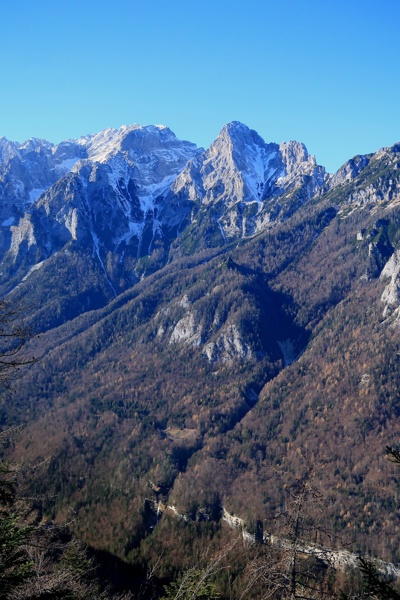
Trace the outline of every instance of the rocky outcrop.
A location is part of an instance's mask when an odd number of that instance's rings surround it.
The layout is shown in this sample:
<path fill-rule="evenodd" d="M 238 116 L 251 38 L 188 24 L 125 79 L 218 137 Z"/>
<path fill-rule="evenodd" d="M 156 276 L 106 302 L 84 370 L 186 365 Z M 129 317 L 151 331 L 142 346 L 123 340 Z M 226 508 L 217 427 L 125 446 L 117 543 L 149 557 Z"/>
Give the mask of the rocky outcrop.
<path fill-rule="evenodd" d="M 395 322 L 398 322 L 400 318 L 400 250 L 396 250 L 386 264 L 381 273 L 380 278 L 384 280 L 390 279 L 383 292 L 381 298 L 382 303 L 384 303 L 385 307 L 382 315 L 386 318 L 390 317 L 394 318 Z"/>
<path fill-rule="evenodd" d="M 201 327 L 199 323 L 197 323 L 193 312 L 189 311 L 183 318 L 178 321 L 173 330 L 170 339 L 170 344 L 182 342 L 194 346 L 198 346 L 202 343 Z"/>
<path fill-rule="evenodd" d="M 162 339 L 166 334 L 170 344 L 174 344 L 199 348 L 204 356 L 212 363 L 217 362 L 230 363 L 238 359 L 249 360 L 256 358 L 256 351 L 241 332 L 237 324 L 221 316 L 217 306 L 212 309 L 210 305 L 207 309 L 214 315 L 210 327 L 205 324 L 205 316 L 198 306 L 196 302 L 192 303 L 186 293 L 180 300 L 173 305 L 157 313 L 156 317 L 157 337 Z M 174 308 L 179 310 L 183 308 L 186 312 L 174 322 L 173 315 Z M 212 293 L 218 294 L 220 290 L 216 287 Z"/>
<path fill-rule="evenodd" d="M 329 182 L 329 188 L 334 188 L 345 184 L 355 179 L 355 178 L 368 164 L 370 160 L 370 157 L 365 155 L 360 155 L 355 157 L 347 162 L 334 174 L 330 177 Z"/>
<path fill-rule="evenodd" d="M 15 220 L 39 198 L 42 193 L 67 173 L 77 161 L 87 156 L 87 151 L 84 145 L 77 141 L 64 142 L 54 145 L 46 141 L 33 138 L 22 144 L 8 141 L 4 138 L 0 138 L 0 223 L 12 218 Z"/>
<path fill-rule="evenodd" d="M 383 205 L 390 206 L 400 202 L 400 144 L 395 144 L 394 146 L 380 149 L 375 154 L 357 156 L 346 163 L 330 179 L 327 185 L 328 190 L 335 190 L 341 194 L 342 211 L 348 212 L 349 208 L 354 209 L 368 205 Z"/>
<path fill-rule="evenodd" d="M 246 360 L 254 358 L 255 354 L 251 346 L 247 343 L 243 339 L 238 328 L 235 324 L 228 324 L 221 333 L 217 336 L 216 340 L 208 343 L 204 346 L 203 352 L 207 357 L 210 362 L 215 362 L 219 360 L 226 363 L 232 362 L 238 358 Z"/>

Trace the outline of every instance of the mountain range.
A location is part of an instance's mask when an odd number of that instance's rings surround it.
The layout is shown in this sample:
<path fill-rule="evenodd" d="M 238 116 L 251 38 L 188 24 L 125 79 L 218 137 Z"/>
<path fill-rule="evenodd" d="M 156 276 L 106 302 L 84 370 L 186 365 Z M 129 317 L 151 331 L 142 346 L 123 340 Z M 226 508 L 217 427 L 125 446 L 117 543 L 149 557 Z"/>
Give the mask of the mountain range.
<path fill-rule="evenodd" d="M 164 571 L 186 564 L 185 546 L 170 533 L 182 527 L 176 513 L 196 525 L 190 536 L 201 541 L 220 530 L 225 512 L 238 516 L 251 529 L 256 522 L 273 531 L 276 516 L 289 501 L 291 486 L 311 462 L 318 465 L 318 484 L 327 504 L 320 522 L 357 551 L 375 552 L 387 560 L 398 560 L 397 484 L 394 469 L 384 458 L 385 446 L 398 444 L 399 390 L 398 376 L 400 301 L 400 144 L 349 159 L 335 174 L 328 174 L 300 142 L 267 143 L 249 127 L 235 121 L 224 127 L 207 151 L 177 137 L 166 126 L 126 126 L 54 145 L 34 138 L 20 145 L 0 137 L 0 290 L 3 298 L 25 307 L 25 321 L 38 335 L 25 348 L 40 358 L 15 384 L 16 394 L 3 400 L 1 411 L 2 426 L 20 424 L 21 432 L 11 454 L 15 459 L 43 464 L 44 473 L 34 471 L 29 480 L 32 491 L 48 498 L 47 515 L 62 523 L 73 514 L 76 532 L 93 546 L 114 552 L 124 559 L 148 561 L 169 549 Z M 170 507 L 159 520 L 155 506 Z"/>

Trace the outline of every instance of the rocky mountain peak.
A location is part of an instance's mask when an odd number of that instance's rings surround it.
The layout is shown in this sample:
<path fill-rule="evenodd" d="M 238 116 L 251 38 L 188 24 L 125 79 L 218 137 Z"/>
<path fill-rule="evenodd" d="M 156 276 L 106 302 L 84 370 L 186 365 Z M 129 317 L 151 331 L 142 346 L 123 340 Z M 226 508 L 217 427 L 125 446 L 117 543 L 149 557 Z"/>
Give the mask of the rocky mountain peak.
<path fill-rule="evenodd" d="M 201 202 L 206 204 L 223 202 L 224 206 L 232 206 L 239 202 L 261 201 L 266 180 L 282 166 L 274 161 L 278 148 L 278 144 L 266 144 L 259 134 L 238 121 L 234 121 L 223 127 L 220 133 L 208 150 L 186 168 L 178 178 L 174 187 L 175 193 L 181 193 L 185 188 L 188 198 L 193 199 L 198 198 Z"/>
<path fill-rule="evenodd" d="M 254 130 L 249 128 L 248 126 L 238 121 L 233 121 L 225 125 L 224 125 L 212 146 L 213 147 L 221 148 L 221 146 L 225 145 L 236 151 L 238 155 L 243 153 L 246 145 L 257 145 L 261 147 L 268 146 L 276 146 L 276 144 L 266 144 L 262 137 Z"/>
<path fill-rule="evenodd" d="M 0 137 L 0 169 L 2 164 L 10 160 L 18 154 L 18 145 L 15 143 L 10 141 L 4 137 Z"/>
<path fill-rule="evenodd" d="M 117 129 L 109 128 L 102 131 L 96 134 L 82 137 L 75 141 L 71 139 L 70 143 L 74 143 L 78 144 L 86 149 L 87 157 L 91 160 L 97 162 L 107 162 L 112 155 L 118 152 L 127 152 L 132 158 L 136 158 L 145 154 L 162 148 L 166 150 L 175 148 L 183 144 L 192 150 L 196 150 L 196 145 L 192 143 L 179 140 L 169 128 L 163 125 L 155 125 L 143 126 L 136 124 L 128 126 L 124 125 Z"/>
<path fill-rule="evenodd" d="M 358 155 L 348 161 L 342 166 L 339 169 L 336 173 L 332 175 L 330 182 L 331 186 L 334 187 L 338 185 L 342 185 L 347 182 L 351 181 L 367 166 L 370 161 L 370 156 L 362 155 Z"/>
<path fill-rule="evenodd" d="M 296 141 L 290 141 L 288 142 L 282 142 L 279 147 L 282 157 L 284 163 L 288 172 L 295 170 L 298 165 L 307 162 L 311 162 L 314 166 L 316 163 L 314 156 L 310 156 L 305 145 L 303 143 Z"/>
<path fill-rule="evenodd" d="M 110 251 L 129 253 L 137 258 L 149 252 L 162 226 L 157 217 L 160 203 L 172 183 L 188 162 L 200 152 L 195 144 L 179 140 L 166 126 L 141 126 L 137 124 L 116 129 L 107 129 L 93 136 L 86 136 L 77 140 L 69 140 L 51 148 L 40 163 L 29 155 L 29 160 L 20 162 L 23 168 L 16 170 L 11 163 L 6 164 L 9 172 L 4 176 L 15 180 L 21 195 L 19 205 L 15 206 L 16 193 L 14 188 L 10 195 L 9 214 L 0 215 L 4 227 L 10 228 L 13 261 L 17 260 L 26 245 L 33 250 L 37 248 L 39 254 L 50 256 L 72 240 L 92 247 L 103 268 L 103 255 Z M 29 207 L 29 212 L 21 219 L 21 209 Z M 18 221 L 25 226 L 20 229 Z"/>
<path fill-rule="evenodd" d="M 216 226 L 219 230 L 223 240 L 251 235 L 268 227 L 270 222 L 293 212 L 322 189 L 326 181 L 327 176 L 324 168 L 317 165 L 315 157 L 309 155 L 303 143 L 293 141 L 280 144 L 274 143 L 266 143 L 258 133 L 238 121 L 233 121 L 223 127 L 219 135 L 207 151 L 188 164 L 173 184 L 172 189 L 176 196 L 183 200 L 199 205 L 214 205 L 218 218 Z M 279 200 L 282 196 L 286 198 L 285 202 L 287 206 L 283 209 Z M 293 194 L 297 195 L 293 202 L 290 199 Z"/>
<path fill-rule="evenodd" d="M 28 139 L 19 146 L 20 150 L 22 151 L 24 150 L 29 152 L 36 151 L 40 151 L 45 149 L 48 150 L 52 148 L 54 144 L 43 139 L 33 137 Z"/>
<path fill-rule="evenodd" d="M 10 229 L 14 257 L 19 256 L 22 245 L 27 242 L 30 248 L 42 248 L 38 255 L 50 255 L 70 240 L 93 244 L 95 254 L 102 262 L 107 252 L 117 252 L 136 260 L 152 252 L 157 242 L 170 243 L 192 222 L 196 227 L 194 235 L 203 240 L 200 244 L 220 245 L 231 239 L 251 236 L 291 214 L 316 193 L 325 182 L 325 170 L 317 165 L 315 159 L 301 142 L 266 143 L 258 133 L 242 123 L 234 121 L 225 125 L 207 151 L 190 142 L 179 140 L 169 128 L 163 125 L 125 125 L 117 129 L 109 128 L 96 134 L 62 142 L 56 145 L 33 139 L 20 146 L 0 140 L 0 151 L 15 155 L 15 160 L 5 160 L 0 178 L 4 184 L 0 189 L 3 196 L 1 223 Z M 206 235 L 196 216 L 208 222 Z M 28 227 L 20 231 L 18 223 L 30 223 L 28 240 Z M 46 238 L 44 250 L 42 240 Z"/>

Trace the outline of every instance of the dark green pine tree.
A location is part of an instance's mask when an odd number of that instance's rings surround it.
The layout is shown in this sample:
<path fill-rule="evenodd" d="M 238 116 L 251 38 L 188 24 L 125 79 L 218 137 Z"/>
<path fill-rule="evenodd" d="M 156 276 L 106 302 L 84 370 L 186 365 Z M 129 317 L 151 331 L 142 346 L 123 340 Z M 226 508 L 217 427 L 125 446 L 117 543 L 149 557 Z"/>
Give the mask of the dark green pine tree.
<path fill-rule="evenodd" d="M 359 558 L 360 570 L 362 573 L 366 597 L 384 600 L 400 600 L 400 594 L 393 586 L 393 580 L 389 580 L 382 575 L 378 570 L 375 564 L 369 560 L 361 557 Z M 390 460 L 397 465 L 400 466 L 400 451 L 388 446 L 386 448 L 386 452 Z"/>
<path fill-rule="evenodd" d="M 0 599 L 5 599 L 12 598 L 16 589 L 26 582 L 26 580 L 33 576 L 33 565 L 26 552 L 25 545 L 28 542 L 32 532 L 32 527 L 21 524 L 20 518 L 15 509 L 16 490 L 12 471 L 7 464 L 0 460 Z"/>
<path fill-rule="evenodd" d="M 216 599 L 220 597 L 213 583 L 208 581 L 208 574 L 206 570 L 192 568 L 187 571 L 179 578 L 176 581 L 165 587 L 165 596 L 162 597 L 166 600 L 207 600 Z"/>

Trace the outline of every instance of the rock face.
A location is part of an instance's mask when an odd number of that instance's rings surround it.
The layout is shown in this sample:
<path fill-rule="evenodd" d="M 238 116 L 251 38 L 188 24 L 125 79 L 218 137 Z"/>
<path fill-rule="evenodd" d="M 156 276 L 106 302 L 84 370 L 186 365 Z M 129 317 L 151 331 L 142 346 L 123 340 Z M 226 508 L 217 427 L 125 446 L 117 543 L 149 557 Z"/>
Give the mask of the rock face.
<path fill-rule="evenodd" d="M 78 160 L 87 156 L 87 151 L 84 145 L 79 140 L 75 142 L 63 142 L 56 146 L 46 141 L 33 138 L 21 144 L 8 141 L 3 136 L 0 140 L 0 222 L 4 227 L 16 223 L 23 212 L 47 189 L 66 174 Z"/>
<path fill-rule="evenodd" d="M 154 196 L 170 184 L 189 159 L 195 155 L 197 150 L 195 144 L 178 140 L 166 126 L 133 126 L 124 126 L 119 129 L 107 129 L 93 136 L 88 136 L 54 145 L 46 141 L 32 138 L 23 144 L 8 141 L 4 137 L 0 139 L 0 193 L 2 222 L 18 216 L 18 212 L 26 209 L 39 198 L 43 192 L 70 172 L 76 164 L 85 159 L 91 164 L 106 164 L 120 154 L 130 167 L 141 197 Z M 117 167 L 116 178 L 120 174 Z M 79 172 L 80 163 L 76 168 Z"/>
<path fill-rule="evenodd" d="M 196 216 L 201 206 L 211 206 L 215 208 L 215 220 L 223 240 L 252 235 L 268 226 L 269 222 L 285 216 L 294 211 L 300 204 L 314 196 L 323 186 L 327 177 L 325 168 L 317 166 L 314 156 L 309 156 L 304 145 L 298 142 L 291 142 L 279 144 L 267 143 L 253 130 L 238 122 L 232 122 L 224 127 L 209 149 L 191 161 L 174 182 L 172 190 L 179 201 L 189 201 L 193 203 L 192 219 Z M 285 208 L 285 195 L 292 193 L 290 206 Z"/>
<path fill-rule="evenodd" d="M 357 156 L 346 163 L 337 172 L 329 178 L 326 189 L 347 195 L 344 204 L 344 210 L 348 211 L 349 206 L 353 209 L 369 205 L 397 203 L 400 193 L 400 144 L 396 144 L 391 147 L 382 148 L 374 154 L 363 156 Z"/>
<path fill-rule="evenodd" d="M 212 307 L 212 303 L 208 304 L 206 312 L 213 317 L 210 325 L 205 325 L 204 312 L 204 298 L 202 308 L 198 308 L 202 301 L 192 304 L 186 294 L 177 305 L 185 309 L 185 313 L 174 325 L 169 340 L 169 344 L 181 344 L 196 347 L 201 347 L 202 352 L 210 362 L 220 361 L 227 364 L 238 358 L 248 360 L 255 357 L 255 352 L 243 335 L 236 324 L 222 318 L 219 314 L 218 308 Z M 158 333 L 160 337 L 165 333 L 166 328 L 159 326 Z M 220 294 L 218 287 L 212 295 L 216 296 Z"/>
<path fill-rule="evenodd" d="M 385 305 L 383 316 L 386 317 L 392 316 L 397 322 L 399 318 L 400 308 L 400 251 L 396 250 L 386 264 L 381 273 L 380 278 L 384 280 L 390 279 L 383 292 L 381 298 L 381 300 Z"/>
<path fill-rule="evenodd" d="M 182 343 L 188 345 L 197 347 L 202 346 L 202 352 L 210 362 L 221 361 L 228 364 L 238 358 L 248 360 L 254 358 L 255 354 L 251 345 L 245 341 L 236 324 L 225 324 L 217 334 L 213 336 L 214 331 L 204 332 L 200 319 L 196 319 L 194 312 L 188 311 L 178 322 L 175 326 L 170 337 L 170 344 L 177 344 Z M 214 341 L 209 341 L 212 336 Z"/>
<path fill-rule="evenodd" d="M 329 181 L 329 187 L 333 188 L 337 186 L 342 185 L 353 180 L 368 164 L 370 160 L 370 157 L 364 155 L 360 155 L 355 157 L 349 161 L 344 164 L 336 173 L 332 175 Z"/>
<path fill-rule="evenodd" d="M 216 339 L 205 346 L 203 351 L 210 362 L 221 361 L 227 363 L 233 362 L 234 360 L 238 358 L 247 360 L 255 358 L 255 353 L 251 345 L 246 342 L 235 324 L 228 324 Z"/>

